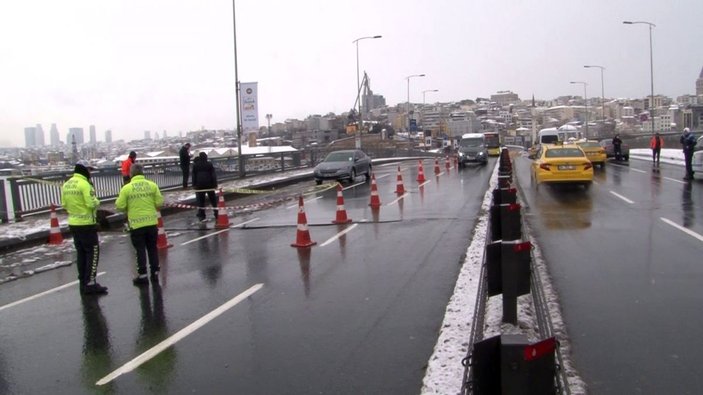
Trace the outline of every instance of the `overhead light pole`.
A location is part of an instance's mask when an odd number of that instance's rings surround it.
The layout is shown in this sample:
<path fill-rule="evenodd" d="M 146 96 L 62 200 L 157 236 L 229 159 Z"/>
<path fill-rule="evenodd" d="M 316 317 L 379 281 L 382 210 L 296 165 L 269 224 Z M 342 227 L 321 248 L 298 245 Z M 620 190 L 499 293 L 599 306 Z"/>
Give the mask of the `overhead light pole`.
<path fill-rule="evenodd" d="M 623 24 L 633 25 L 634 24 L 644 24 L 648 25 L 649 29 L 650 58 L 650 86 L 651 88 L 650 105 L 651 133 L 655 133 L 654 112 L 654 91 L 653 68 L 653 55 L 652 32 L 652 28 L 657 26 L 655 24 L 650 22 L 644 21 L 623 21 Z"/>
<path fill-rule="evenodd" d="M 359 118 L 358 127 L 356 134 L 355 145 L 357 149 L 361 149 L 361 130 L 363 127 L 362 98 L 361 95 L 360 74 L 359 59 L 359 41 L 367 39 L 375 39 L 382 38 L 381 34 L 374 36 L 367 36 L 358 38 L 352 41 L 356 46 L 357 85 L 358 114 Z"/>
<path fill-rule="evenodd" d="M 233 7 L 233 23 L 234 61 L 236 93 L 236 130 L 238 143 L 237 144 L 239 173 L 241 178 L 245 178 L 244 160 L 242 153 L 241 123 L 240 104 L 240 87 L 238 75 L 237 56 L 236 22 L 236 11 L 235 0 L 232 1 Z"/>
<path fill-rule="evenodd" d="M 604 89 L 604 73 L 605 67 L 597 65 L 584 65 L 584 68 L 598 68 L 600 69 L 601 77 L 602 99 L 602 116 L 604 122 L 606 118 L 605 112 L 605 108 Z"/>
<path fill-rule="evenodd" d="M 589 135 L 588 128 L 589 117 L 588 110 L 587 91 L 586 86 L 587 88 L 587 83 L 582 81 L 572 81 L 569 83 L 574 84 L 582 84 L 584 89 L 584 93 L 585 113 L 585 135 L 586 139 L 592 137 Z"/>
<path fill-rule="evenodd" d="M 418 77 L 425 77 L 425 74 L 413 74 L 415 75 L 410 75 L 405 78 L 407 82 L 407 101 L 406 106 L 407 122 L 407 126 L 408 140 L 410 145 L 410 149 L 412 149 L 412 140 L 410 130 L 410 79 Z"/>
<path fill-rule="evenodd" d="M 426 103 L 425 98 L 425 94 L 428 92 L 437 92 L 440 90 L 436 89 L 431 89 L 433 90 L 426 90 L 422 91 L 423 95 L 423 105 L 427 104 Z"/>

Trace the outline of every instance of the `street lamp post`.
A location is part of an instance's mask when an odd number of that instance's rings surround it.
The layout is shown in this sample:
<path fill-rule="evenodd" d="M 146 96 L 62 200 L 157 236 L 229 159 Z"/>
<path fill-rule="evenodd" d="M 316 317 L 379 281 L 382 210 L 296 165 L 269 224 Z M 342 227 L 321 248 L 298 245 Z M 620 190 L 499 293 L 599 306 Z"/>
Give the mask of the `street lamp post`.
<path fill-rule="evenodd" d="M 234 50 L 234 60 L 236 92 L 236 129 L 238 144 L 237 142 L 238 156 L 238 161 L 239 173 L 241 178 L 245 178 L 244 161 L 241 146 L 242 145 L 241 130 L 240 97 L 240 87 L 238 75 L 237 56 L 236 24 L 236 19 L 235 0 L 233 0 L 233 18 Z"/>
<path fill-rule="evenodd" d="M 650 107 L 651 131 L 653 133 L 655 133 L 654 112 L 654 92 L 653 69 L 653 56 L 652 33 L 652 28 L 657 26 L 655 24 L 650 22 L 644 21 L 623 21 L 623 24 L 633 25 L 634 24 L 644 24 L 648 25 L 649 29 L 650 58 L 650 86 L 651 90 Z"/>
<path fill-rule="evenodd" d="M 426 102 L 425 99 L 425 94 L 428 92 L 437 92 L 440 90 L 436 89 L 431 89 L 433 90 L 426 90 L 422 91 L 423 95 L 423 104 L 424 106 Z"/>
<path fill-rule="evenodd" d="M 584 68 L 599 68 L 601 73 L 601 78 L 602 98 L 602 116 L 604 122 L 606 118 L 605 114 L 605 110 L 604 89 L 604 73 L 605 67 L 597 65 L 584 65 Z"/>
<path fill-rule="evenodd" d="M 361 149 L 361 130 L 363 127 L 363 119 L 362 106 L 361 93 L 360 78 L 359 55 L 359 41 L 366 39 L 375 39 L 382 38 L 381 34 L 374 36 L 368 36 L 357 38 L 353 42 L 356 46 L 357 86 L 357 98 L 358 102 L 359 118 L 358 129 L 356 133 L 355 145 L 357 149 Z"/>
<path fill-rule="evenodd" d="M 265 116 L 267 120 L 267 137 L 271 137 L 271 129 L 270 122 L 273 116 L 272 114 L 266 114 Z"/>
<path fill-rule="evenodd" d="M 423 77 L 426 75 L 424 74 L 413 74 L 415 75 L 410 75 L 405 78 L 407 82 L 407 101 L 406 106 L 407 122 L 407 126 L 408 140 L 410 145 L 410 149 L 412 149 L 412 140 L 410 130 L 410 79 L 412 78 L 419 77 Z"/>
<path fill-rule="evenodd" d="M 582 81 L 572 81 L 569 83 L 574 84 L 582 84 L 584 88 L 584 92 L 585 114 L 585 135 L 586 139 L 592 137 L 589 135 L 588 128 L 589 117 L 588 110 L 587 93 L 586 86 L 587 88 L 587 83 Z"/>

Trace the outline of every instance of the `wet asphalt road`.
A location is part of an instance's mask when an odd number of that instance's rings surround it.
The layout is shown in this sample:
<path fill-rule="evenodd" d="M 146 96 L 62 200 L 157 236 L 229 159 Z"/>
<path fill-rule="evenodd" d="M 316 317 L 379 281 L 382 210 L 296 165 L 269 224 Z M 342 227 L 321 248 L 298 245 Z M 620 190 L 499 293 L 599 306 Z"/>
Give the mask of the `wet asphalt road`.
<path fill-rule="evenodd" d="M 697 394 L 703 389 L 703 344 L 700 340 L 703 317 L 701 310 L 703 303 L 703 240 L 687 233 L 680 227 L 703 235 L 703 180 L 684 183 L 682 167 L 662 164 L 660 173 L 653 173 L 648 162 L 634 160 L 623 165 L 612 163 L 595 173 L 596 184 L 588 191 L 577 188 L 553 188 L 541 186 L 538 191 L 531 185 L 528 159 L 517 159 L 518 178 L 529 206 L 526 216 L 540 245 L 559 295 L 564 317 L 573 346 L 573 360 L 593 394 Z"/>
<path fill-rule="evenodd" d="M 395 203 L 396 165 L 375 167 L 382 208 L 375 214 L 369 207 L 369 184 L 363 182 L 344 191 L 345 207 L 354 224 L 346 226 L 331 225 L 336 209 L 336 190 L 306 197 L 305 207 L 311 238 L 319 243 L 306 251 L 289 246 L 296 238 L 297 207 L 291 202 L 230 219 L 232 225 L 246 225 L 215 234 L 212 221 L 200 230 L 191 212 L 164 218 L 172 248 L 162 252 L 162 276 L 160 285 L 140 289 L 131 285 L 133 250 L 124 234 L 114 235 L 101 245 L 100 283 L 109 287 L 109 295 L 97 298 L 80 298 L 76 285 L 0 311 L 0 393 L 213 393 L 270 394 L 351 393 L 406 394 L 419 392 L 424 369 L 433 348 L 448 299 L 451 294 L 495 161 L 484 167 L 472 167 L 435 177 L 429 160 L 424 162 L 428 184 L 418 190 L 416 162 L 402 162 L 407 197 Z M 66 267 L 2 285 L 0 306 L 73 281 L 76 268 Z M 131 371 L 109 376 L 139 355 L 187 329 L 226 303 L 220 314 Z M 351 229 L 337 239 L 331 239 L 342 229 Z M 235 299 L 249 289 L 250 295 Z"/>

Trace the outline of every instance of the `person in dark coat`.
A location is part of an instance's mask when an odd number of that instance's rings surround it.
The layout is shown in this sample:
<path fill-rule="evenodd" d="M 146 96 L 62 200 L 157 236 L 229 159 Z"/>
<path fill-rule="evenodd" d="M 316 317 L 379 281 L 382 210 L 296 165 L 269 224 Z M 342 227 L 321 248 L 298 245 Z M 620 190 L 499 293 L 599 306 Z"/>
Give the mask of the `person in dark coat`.
<path fill-rule="evenodd" d="M 695 136 L 691 133 L 689 128 L 685 128 L 681 137 L 680 138 L 680 142 L 682 146 L 685 162 L 685 169 L 686 173 L 684 177 L 685 180 L 693 180 L 694 174 L 692 167 L 692 159 L 695 147 L 697 143 Z"/>
<path fill-rule="evenodd" d="M 198 207 L 197 216 L 202 223 L 206 218 L 206 214 L 204 209 L 205 205 L 205 200 L 206 194 L 212 207 L 217 208 L 218 201 L 217 196 L 215 191 L 218 185 L 215 169 L 212 163 L 208 161 L 207 153 L 201 151 L 197 158 L 193 161 L 192 178 L 192 183 L 196 193 L 196 203 Z M 215 220 L 218 216 L 218 209 L 213 210 Z"/>
<path fill-rule="evenodd" d="M 616 160 L 621 160 L 621 149 L 622 141 L 619 136 L 619 134 L 616 134 L 614 138 L 612 140 L 613 147 Z"/>
<path fill-rule="evenodd" d="M 190 168 L 191 156 L 189 150 L 191 146 L 190 143 L 185 143 L 179 151 L 179 161 L 183 176 L 183 189 L 188 189 L 188 181 Z"/>

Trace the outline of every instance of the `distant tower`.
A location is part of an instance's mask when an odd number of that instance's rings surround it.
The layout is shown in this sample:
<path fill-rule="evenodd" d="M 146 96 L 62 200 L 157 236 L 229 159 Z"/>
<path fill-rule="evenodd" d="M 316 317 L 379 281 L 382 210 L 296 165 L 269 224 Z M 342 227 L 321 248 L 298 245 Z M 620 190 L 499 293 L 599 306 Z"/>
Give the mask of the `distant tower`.
<path fill-rule="evenodd" d="M 696 95 L 703 95 L 703 67 L 702 69 L 699 76 L 699 77 L 696 81 Z"/>
<path fill-rule="evenodd" d="M 155 140 L 159 140 L 160 136 L 159 138 L 159 133 L 157 132 L 155 132 Z"/>
<path fill-rule="evenodd" d="M 149 131 L 144 131 L 144 139 L 147 140 L 151 140 L 151 132 Z"/>
<path fill-rule="evenodd" d="M 164 130 L 162 136 L 163 139 L 166 139 L 167 137 L 167 132 L 168 131 Z"/>
<path fill-rule="evenodd" d="M 41 124 L 37 124 L 36 127 L 36 145 L 40 147 L 44 146 L 45 144 L 44 132 L 42 127 Z"/>
<path fill-rule="evenodd" d="M 30 147 L 34 147 L 37 145 L 36 138 L 37 134 L 36 129 L 36 127 L 27 127 L 24 129 L 25 135 L 25 147 L 29 148 Z"/>
<path fill-rule="evenodd" d="M 58 146 L 62 143 L 61 142 L 59 134 L 57 127 L 55 123 L 52 123 L 50 130 L 50 142 L 52 146 Z"/>
<path fill-rule="evenodd" d="M 110 130 L 106 130 L 105 133 L 105 142 L 107 143 L 111 143 L 112 141 L 112 131 Z"/>
<path fill-rule="evenodd" d="M 96 130 L 95 125 L 90 125 L 89 128 L 89 135 L 90 141 L 89 139 L 90 144 L 96 144 L 97 141 L 96 136 Z"/>
<path fill-rule="evenodd" d="M 72 136 L 71 134 L 72 154 L 72 162 L 75 164 L 79 159 L 77 145 L 76 139 L 76 135 L 74 133 Z M 81 131 L 82 133 L 82 128 Z"/>
<path fill-rule="evenodd" d="M 75 138 L 75 143 L 80 145 L 84 144 L 84 133 L 83 128 L 75 127 L 73 128 L 69 128 L 69 131 L 67 135 L 67 143 L 69 143 L 69 141 L 72 145 Z"/>

